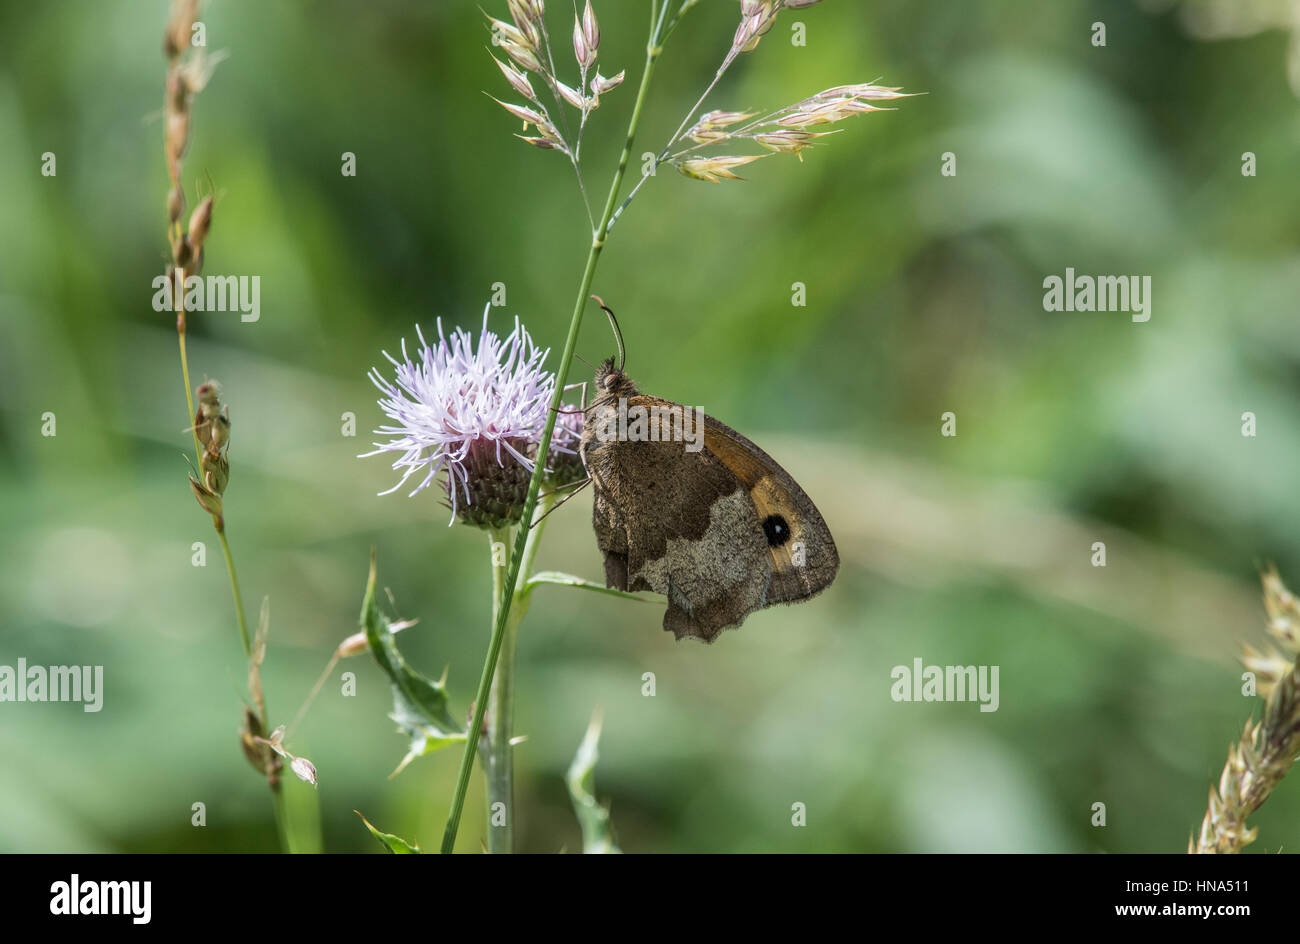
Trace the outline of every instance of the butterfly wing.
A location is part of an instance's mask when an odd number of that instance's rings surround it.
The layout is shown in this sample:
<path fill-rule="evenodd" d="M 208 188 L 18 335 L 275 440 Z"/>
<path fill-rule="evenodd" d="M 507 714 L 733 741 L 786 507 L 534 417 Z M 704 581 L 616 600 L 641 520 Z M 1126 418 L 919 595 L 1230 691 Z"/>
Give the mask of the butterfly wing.
<path fill-rule="evenodd" d="M 813 596 L 831 584 L 838 570 L 839 560 L 835 542 L 820 512 L 795 480 L 774 460 L 755 444 L 723 423 L 705 416 L 705 450 L 718 459 L 740 480 L 747 492 L 764 535 L 772 573 L 765 604 L 793 602 Z"/>
<path fill-rule="evenodd" d="M 588 437 L 586 456 L 595 491 L 593 524 L 605 561 L 607 584 L 622 589 L 661 592 L 669 599 L 663 625 L 677 637 L 692 636 L 711 641 L 725 628 L 739 625 L 750 612 L 780 602 L 792 602 L 810 597 L 829 585 L 838 569 L 838 553 L 820 513 L 793 479 L 765 452 L 726 425 L 683 406 L 656 397 L 635 396 L 626 401 L 629 418 L 640 408 L 652 416 L 649 436 Z M 609 407 L 588 420 L 599 423 L 607 419 Z"/>

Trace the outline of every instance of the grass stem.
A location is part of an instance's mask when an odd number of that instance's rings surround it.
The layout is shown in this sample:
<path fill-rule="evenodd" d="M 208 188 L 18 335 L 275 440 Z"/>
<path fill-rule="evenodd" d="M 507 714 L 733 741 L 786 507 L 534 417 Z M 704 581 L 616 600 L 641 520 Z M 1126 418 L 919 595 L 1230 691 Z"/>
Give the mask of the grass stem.
<path fill-rule="evenodd" d="M 656 63 L 661 53 L 660 34 L 662 19 L 653 3 L 651 7 L 651 26 L 644 67 L 625 141 L 598 226 L 594 230 L 557 372 L 554 393 L 537 452 L 538 457 L 528 489 L 522 520 L 532 522 L 553 432 L 595 272 L 618 198 Z M 506 577 L 502 602 L 479 683 L 470 732 L 481 731 L 490 687 L 505 638 L 531 528 L 520 527 Z M 464 751 L 441 846 L 441 853 L 451 853 L 454 849 L 475 752 L 470 739 Z"/>

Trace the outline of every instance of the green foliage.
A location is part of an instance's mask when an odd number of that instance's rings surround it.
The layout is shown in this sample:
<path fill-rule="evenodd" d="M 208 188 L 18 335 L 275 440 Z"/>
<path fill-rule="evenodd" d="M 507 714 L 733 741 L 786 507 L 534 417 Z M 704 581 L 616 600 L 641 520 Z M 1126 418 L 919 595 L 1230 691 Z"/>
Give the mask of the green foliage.
<path fill-rule="evenodd" d="M 1150 13 L 1138 2 L 825 2 L 800 12 L 810 45 L 796 48 L 776 29 L 738 62 L 707 107 L 745 109 L 875 77 L 926 94 L 849 126 L 829 146 L 749 165 L 746 182 L 709 187 L 661 169 L 619 221 L 594 287 L 619 313 L 632 374 L 644 391 L 701 407 L 755 441 L 793 473 L 826 516 L 844 563 L 835 585 L 811 603 L 764 611 L 710 648 L 675 643 L 661 630 L 662 600 L 640 607 L 597 593 L 536 592 L 518 643 L 518 818 L 523 852 L 578 847 L 579 830 L 560 786 L 593 703 L 606 706 L 599 789 L 615 805 L 620 846 L 635 851 L 1180 851 L 1250 707 L 1234 658 L 1239 638 L 1261 642 L 1257 561 L 1300 583 L 1300 322 L 1294 311 L 1300 204 L 1285 30 L 1209 42 L 1187 33 L 1180 11 Z M 210 49 L 231 51 L 195 104 L 183 189 L 192 210 L 200 184 L 218 194 L 203 273 L 262 276 L 262 320 L 215 312 L 190 319 L 192 380 L 220 377 L 234 428 L 224 512 L 251 620 L 263 595 L 275 596 L 277 630 L 262 672 L 273 726 L 290 719 L 355 618 L 355 564 L 380 545 L 388 588 L 435 632 L 400 632 L 402 655 L 469 692 L 482 662 L 490 585 L 478 531 L 448 526 L 436 489 L 376 497 L 395 481 L 387 462 L 357 459 L 383 418 L 365 374 L 420 326 L 477 329 L 495 281 L 509 289 L 490 326 L 508 332 L 516 313 L 557 357 L 590 227 L 565 161 L 521 145 L 486 91 L 501 93 L 482 10 L 501 16 L 504 3 L 303 4 L 224 0 L 203 7 Z M 270 851 L 277 848 L 265 782 L 240 761 L 234 729 L 247 671 L 218 546 L 185 478 L 193 454 L 173 322 L 147 303 L 166 256 L 160 3 L 106 0 L 94 4 L 0 3 L 0 610 L 6 614 L 4 663 L 104 664 L 108 686 L 103 712 L 62 705 L 0 705 L 0 851 Z M 355 698 L 329 684 L 297 729 L 321 771 L 328 851 L 372 849 L 347 813 L 354 806 L 436 849 L 456 751 L 394 780 L 390 679 L 358 658 Z M 698 4 L 672 38 L 646 105 L 642 143 L 653 152 L 712 75 L 740 11 L 735 0 Z M 599 1 L 602 63 L 631 71 L 589 128 L 582 159 L 595 169 L 617 158 L 644 44 L 646 4 Z M 1081 272 L 1154 275 L 1153 320 L 1041 310 L 1042 278 L 1069 264 Z M 889 700 L 890 667 L 922 656 L 934 663 L 1002 665 L 1000 710 Z M 537 566 L 601 582 L 586 494 L 552 514 Z M 1300 792 L 1289 778 L 1252 818 L 1259 853 L 1300 847 Z M 614 352 L 608 326 L 589 315 L 578 352 L 594 364 Z M 474 783 L 461 848 L 477 848 L 480 792 Z M 1111 45 L 1092 48 L 1087 28 L 1104 5 Z M 199 799 L 210 807 L 206 829 L 177 814 Z M 959 437 L 937 436 L 942 411 L 959 413 Z M 1107 541 L 1108 567 L 1088 566 L 1091 541 Z M 1112 825 L 1092 828 L 1086 811 L 1106 801 Z M 808 827 L 789 826 L 792 801 L 808 803 Z M 38 174 L 43 151 L 58 153 L 58 177 Z M 1239 435 L 1244 410 L 1259 416 L 1258 437 Z M 807 284 L 807 307 L 789 306 L 792 282 Z M 340 176 L 341 152 L 357 154 L 357 177 Z M 1258 154 L 1258 177 L 1241 176 L 1242 152 Z M 43 412 L 57 413 L 57 437 L 39 435 Z M 940 176 L 942 152 L 955 152 L 958 176 Z M 166 770 L 140 774 L 166 744 Z M 444 717 L 433 740 L 464 735 Z"/>
<path fill-rule="evenodd" d="M 373 553 L 361 613 L 361 622 L 370 650 L 376 662 L 392 682 L 393 708 L 390 716 L 410 738 L 409 750 L 390 777 L 401 772 L 414 758 L 432 753 L 452 744 L 465 742 L 466 732 L 449 713 L 445 679 L 433 681 L 410 667 L 396 646 L 391 628 L 392 622 L 379 608 L 375 599 L 376 577 L 376 563 Z"/>
<path fill-rule="evenodd" d="M 555 571 L 544 571 L 533 575 L 524 585 L 525 594 L 530 594 L 536 587 L 547 584 L 577 588 L 640 602 L 657 602 L 649 597 L 607 587 L 602 583 L 589 580 L 569 574 Z"/>
<path fill-rule="evenodd" d="M 609 809 L 598 802 L 594 794 L 594 774 L 598 756 L 598 747 L 601 725 L 597 714 L 590 723 L 566 775 L 566 782 L 573 805 L 582 830 L 584 854 L 612 854 L 621 852 L 613 839 Z"/>
<path fill-rule="evenodd" d="M 382 832 L 370 823 L 362 813 L 353 810 L 361 819 L 366 829 L 392 854 L 422 854 L 419 846 L 408 842 L 393 834 Z"/>

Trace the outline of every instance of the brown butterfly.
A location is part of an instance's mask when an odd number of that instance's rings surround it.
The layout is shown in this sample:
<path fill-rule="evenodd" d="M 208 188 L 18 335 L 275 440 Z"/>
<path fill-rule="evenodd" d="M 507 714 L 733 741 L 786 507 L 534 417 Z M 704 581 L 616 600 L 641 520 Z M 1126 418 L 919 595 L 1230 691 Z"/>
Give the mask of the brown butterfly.
<path fill-rule="evenodd" d="M 607 359 L 595 372 L 595 400 L 586 407 L 580 454 L 594 488 L 593 527 L 603 556 L 608 586 L 627 591 L 648 590 L 666 595 L 668 604 L 663 627 L 680 639 L 689 636 L 712 642 L 724 629 L 738 625 L 753 611 L 776 604 L 807 600 L 831 584 L 840 565 L 836 545 L 819 511 L 793 478 L 758 446 L 724 424 L 687 406 L 640 393 L 623 369 L 625 358 L 614 315 L 607 309 L 618 338 L 620 357 Z"/>

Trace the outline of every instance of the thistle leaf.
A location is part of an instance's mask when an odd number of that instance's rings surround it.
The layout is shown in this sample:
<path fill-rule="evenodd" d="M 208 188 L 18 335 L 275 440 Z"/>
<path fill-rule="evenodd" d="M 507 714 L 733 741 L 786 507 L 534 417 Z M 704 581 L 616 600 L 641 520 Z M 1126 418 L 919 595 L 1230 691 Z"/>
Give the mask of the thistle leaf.
<path fill-rule="evenodd" d="M 397 648 L 393 638 L 392 621 L 378 609 L 375 599 L 376 567 L 373 555 L 361 615 L 361 621 L 370 651 L 392 683 L 394 708 L 390 716 L 410 739 L 409 751 L 390 776 L 395 776 L 415 758 L 466 740 L 466 732 L 449 713 L 445 679 L 433 681 L 410 667 Z"/>
<path fill-rule="evenodd" d="M 594 771 L 598 756 L 598 745 L 601 728 L 600 711 L 596 710 L 566 776 L 566 781 L 583 836 L 583 854 L 621 854 L 612 837 L 609 809 L 599 804 L 594 795 Z"/>
<path fill-rule="evenodd" d="M 375 827 L 358 811 L 354 810 L 360 818 L 366 828 L 391 854 L 422 854 L 418 845 L 409 843 L 395 835 L 382 832 Z"/>
<path fill-rule="evenodd" d="M 640 602 L 654 602 L 654 601 L 633 593 L 615 589 L 566 573 L 551 571 L 545 571 L 533 575 L 524 585 L 525 592 L 530 592 L 537 586 L 545 584 L 574 587 Z"/>

